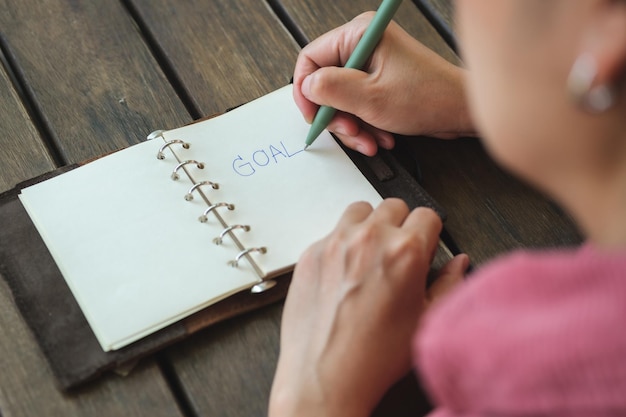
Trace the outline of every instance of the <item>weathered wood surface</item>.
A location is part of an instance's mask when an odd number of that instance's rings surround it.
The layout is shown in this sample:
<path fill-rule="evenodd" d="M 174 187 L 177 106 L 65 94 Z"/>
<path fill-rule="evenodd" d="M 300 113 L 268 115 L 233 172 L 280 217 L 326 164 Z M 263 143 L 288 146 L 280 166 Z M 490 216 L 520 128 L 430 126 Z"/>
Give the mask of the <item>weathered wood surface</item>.
<path fill-rule="evenodd" d="M 479 265 L 501 254 L 520 248 L 536 248 L 574 245 L 580 243 L 580 236 L 568 217 L 546 199 L 500 169 L 485 153 L 479 142 L 474 139 L 463 139 L 455 141 L 444 141 L 422 138 L 412 144 L 423 173 L 423 185 L 435 199 L 448 209 L 449 216 L 445 227 L 461 250 L 468 253 L 474 265 Z"/>
<path fill-rule="evenodd" d="M 297 0 L 226 0 L 178 2 L 174 0 L 72 1 L 0 0 L 0 35 L 2 49 L 23 90 L 19 98 L 6 75 L 0 70 L 0 125 L 6 133 L 1 154 L 0 190 L 62 164 L 83 161 L 140 141 L 153 129 L 174 127 L 253 99 L 289 82 L 299 47 L 286 27 L 295 28 L 298 41 L 305 42 L 367 10 L 375 10 L 379 0 L 316 2 Z M 212 415 L 237 416 L 264 415 L 278 350 L 280 303 L 212 327 L 144 362 L 126 378 L 111 376 L 90 384 L 72 396 L 59 393 L 40 350 L 18 312 L 5 285 L 0 281 L 0 416 L 42 415 Z M 414 144 L 428 190 L 449 211 L 447 227 L 459 245 L 479 263 L 503 251 L 519 246 L 560 244 L 574 239 L 568 224 L 551 205 L 494 167 L 476 141 L 446 142 L 419 139 Z M 408 377 L 392 390 L 376 415 L 422 415 L 429 407 L 416 385 L 414 378 Z M 459 60 L 411 2 L 404 2 L 396 20 L 418 39 L 455 64 Z M 450 0 L 427 0 L 442 11 L 449 10 Z M 289 20 L 284 26 L 275 11 Z"/>
<path fill-rule="evenodd" d="M 58 149 L 58 159 L 63 162 L 82 161 L 138 141 L 150 129 L 164 122 L 172 126 L 189 121 L 190 117 L 157 65 L 125 9 L 117 2 L 99 6 L 96 2 L 48 1 L 0 1 L 0 32 L 4 54 L 23 89 L 20 102 L 4 71 L 0 78 L 0 125 L 3 129 L 2 149 L 0 153 L 2 190 L 10 188 L 16 183 L 53 169 L 55 165 L 48 149 Z M 70 395 L 64 395 L 56 387 L 54 379 L 36 342 L 18 312 L 3 279 L 0 286 L 0 402 L 0 416 L 89 416 L 118 415 L 173 416 L 180 415 L 177 403 L 167 381 L 154 361 L 148 360 L 127 378 L 110 376 Z M 39 125 L 37 130 L 25 111 L 23 103 L 28 103 Z"/>
<path fill-rule="evenodd" d="M 190 117 L 149 50 L 130 15 L 120 2 L 70 1 L 54 0 L 38 1 L 28 0 L 20 1 L 0 0 L 0 21 L 7 59 L 14 65 L 17 76 L 22 80 L 25 94 L 32 100 L 34 109 L 39 115 L 52 145 L 57 147 L 61 157 L 66 163 L 81 162 L 140 141 L 153 129 L 160 126 L 173 127 L 191 121 Z"/>
<path fill-rule="evenodd" d="M 53 161 L 43 143 L 40 139 L 37 131 L 12 85 L 6 72 L 0 67 L 0 131 L 2 132 L 0 156 L 0 193 L 11 188 L 17 183 L 48 171 L 54 167 Z"/>
<path fill-rule="evenodd" d="M 306 38 L 310 41 L 330 30 L 345 23 L 363 12 L 376 10 L 380 3 L 376 0 L 363 0 L 332 2 L 316 2 L 297 0 L 276 0 L 291 18 Z M 394 18 L 397 23 L 427 46 L 451 62 L 458 63 L 458 58 L 445 43 L 427 20 L 412 2 L 405 1 L 401 5 Z"/>
<path fill-rule="evenodd" d="M 216 0 L 208 2 L 199 0 L 180 2 L 168 0 L 129 0 L 139 19 L 162 54 L 162 60 L 168 62 L 194 107 L 199 112 L 198 116 L 206 116 L 222 112 L 227 108 L 244 103 L 289 83 L 299 48 L 287 30 L 265 2 L 240 0 Z"/>
<path fill-rule="evenodd" d="M 4 280 L 0 278 L 0 357 L 0 413 L 3 417 L 56 416 L 78 417 L 93 416 L 181 416 L 177 404 L 159 368 L 150 360 L 141 365 L 125 378 L 110 375 L 69 395 L 61 393 L 55 385 L 54 379 L 42 354 L 27 325 L 19 314 Z"/>
<path fill-rule="evenodd" d="M 454 32 L 455 26 L 454 19 L 453 0 L 414 0 L 415 4 L 419 7 L 437 29 L 444 39 L 452 46 L 457 46 Z"/>

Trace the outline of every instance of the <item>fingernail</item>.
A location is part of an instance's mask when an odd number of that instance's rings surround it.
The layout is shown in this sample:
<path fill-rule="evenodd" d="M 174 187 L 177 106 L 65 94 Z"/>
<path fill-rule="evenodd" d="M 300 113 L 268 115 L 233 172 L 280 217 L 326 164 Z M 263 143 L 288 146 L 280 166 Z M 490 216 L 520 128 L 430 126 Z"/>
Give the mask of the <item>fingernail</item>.
<path fill-rule="evenodd" d="M 394 144 L 394 140 L 388 137 L 383 137 L 380 144 L 383 148 L 388 149 L 392 149 Z"/>
<path fill-rule="evenodd" d="M 387 146 L 388 148 L 386 149 L 393 149 L 395 145 L 395 138 L 393 134 L 391 133 L 385 136 L 386 147 Z"/>
<path fill-rule="evenodd" d="M 310 96 L 311 90 L 311 83 L 312 75 L 308 75 L 303 79 L 301 90 L 303 95 L 308 98 Z"/>
<path fill-rule="evenodd" d="M 365 155 L 369 155 L 369 153 L 367 148 L 365 145 L 358 143 L 355 146 L 356 150 L 361 153 Z"/>
<path fill-rule="evenodd" d="M 460 258 L 461 258 L 461 271 L 465 272 L 468 269 L 470 262 L 469 256 L 463 253 L 456 256 Z"/>
<path fill-rule="evenodd" d="M 331 131 L 337 134 L 342 135 L 349 136 L 349 134 L 346 130 L 345 127 L 340 124 L 336 126 L 334 126 L 332 127 Z"/>

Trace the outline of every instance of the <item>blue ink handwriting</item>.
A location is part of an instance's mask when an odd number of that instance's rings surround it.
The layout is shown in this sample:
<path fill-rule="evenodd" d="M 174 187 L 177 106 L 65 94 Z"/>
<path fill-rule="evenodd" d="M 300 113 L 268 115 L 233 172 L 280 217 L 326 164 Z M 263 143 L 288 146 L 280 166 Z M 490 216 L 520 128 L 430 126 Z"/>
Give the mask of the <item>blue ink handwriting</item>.
<path fill-rule="evenodd" d="M 292 157 L 303 151 L 302 148 L 294 152 L 290 152 L 282 141 L 280 141 L 280 146 L 269 145 L 267 149 L 263 148 L 254 151 L 248 158 L 243 158 L 240 154 L 233 160 L 232 165 L 233 170 L 239 175 L 244 176 L 252 176 L 257 170 L 257 169 L 265 167 L 271 164 L 275 165 L 281 161 Z"/>

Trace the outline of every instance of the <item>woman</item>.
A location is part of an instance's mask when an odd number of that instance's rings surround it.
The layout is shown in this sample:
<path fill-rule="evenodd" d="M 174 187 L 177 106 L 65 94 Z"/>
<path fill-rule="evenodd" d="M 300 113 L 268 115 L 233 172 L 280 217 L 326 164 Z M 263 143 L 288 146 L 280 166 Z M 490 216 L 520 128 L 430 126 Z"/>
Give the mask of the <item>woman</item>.
<path fill-rule="evenodd" d="M 573 217 L 589 241 L 581 249 L 514 253 L 481 268 L 461 284 L 469 260 L 461 254 L 444 267 L 437 282 L 426 292 L 424 282 L 442 224 L 430 209 L 408 210 L 404 203 L 390 198 L 375 209 L 363 203 L 351 204 L 331 235 L 310 247 L 298 263 L 284 310 L 280 356 L 269 405 L 270 416 L 368 416 L 387 389 L 415 363 L 434 402 L 436 416 L 626 415 L 626 123 L 626 2 L 618 0 L 460 0 L 456 3 L 459 40 L 467 71 L 447 64 L 392 23 L 364 72 L 341 68 L 373 15 L 366 14 L 310 43 L 299 56 L 294 75 L 294 97 L 305 118 L 311 121 L 318 105 L 327 104 L 341 110 L 329 127 L 347 145 L 369 155 L 394 145 L 392 133 L 419 134 L 451 138 L 476 131 L 499 164 L 549 195 Z"/>

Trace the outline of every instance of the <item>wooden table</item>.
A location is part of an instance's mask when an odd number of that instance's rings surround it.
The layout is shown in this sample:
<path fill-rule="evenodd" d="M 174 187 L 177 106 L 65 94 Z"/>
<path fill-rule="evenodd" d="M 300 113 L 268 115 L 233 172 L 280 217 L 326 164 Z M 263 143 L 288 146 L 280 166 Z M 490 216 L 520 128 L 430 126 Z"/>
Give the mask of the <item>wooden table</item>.
<path fill-rule="evenodd" d="M 0 156 L 0 193 L 18 182 L 67 164 L 84 161 L 144 140 L 146 134 L 158 128 L 170 129 L 258 97 L 289 82 L 298 50 L 308 41 L 364 11 L 376 9 L 379 0 L 304 1 L 300 0 L 120 0 L 0 0 L 0 34 L 3 65 L 0 69 L 0 125 L 2 129 Z M 280 303 L 212 327 L 140 363 L 127 377 L 109 375 L 69 395 L 58 391 L 44 357 L 20 314 L 4 281 L 0 279 L 0 416 L 241 416 L 264 415 L 278 350 Z M 506 175 L 490 161 L 476 140 L 440 141 L 420 137 L 412 145 L 421 167 L 424 187 L 449 211 L 446 229 L 456 245 L 471 256 L 475 266 L 514 247 L 563 245 L 579 241 L 578 235 L 567 219 L 548 201 Z M 450 61 L 458 63 L 458 57 L 445 41 L 454 44 L 449 0 L 405 1 L 396 19 L 409 32 Z M 422 415 L 429 407 L 410 375 L 388 394 L 377 415 Z"/>

